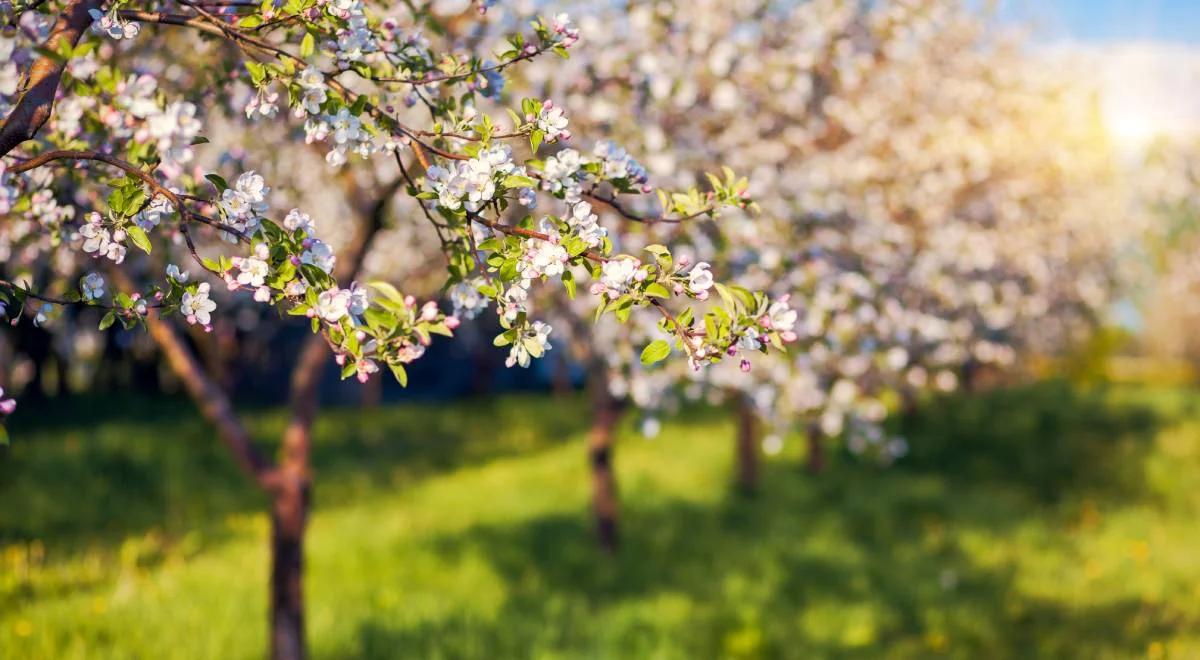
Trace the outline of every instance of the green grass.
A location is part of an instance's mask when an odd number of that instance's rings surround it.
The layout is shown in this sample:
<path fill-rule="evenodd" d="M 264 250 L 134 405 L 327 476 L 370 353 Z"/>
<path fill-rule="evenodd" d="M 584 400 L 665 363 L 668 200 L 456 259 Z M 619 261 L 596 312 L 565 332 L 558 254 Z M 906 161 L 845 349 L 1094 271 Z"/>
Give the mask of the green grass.
<path fill-rule="evenodd" d="M 618 556 L 607 558 L 593 546 L 589 522 L 584 400 L 519 397 L 452 405 L 333 411 L 318 426 L 316 511 L 310 527 L 307 578 L 310 644 L 317 658 L 412 658 L 1005 657 L 1200 657 L 1200 396 L 1180 390 L 1080 389 L 1048 383 L 1022 389 L 930 402 L 905 428 L 914 453 L 892 469 L 876 468 L 839 456 L 819 479 L 803 474 L 794 451 L 766 463 L 760 496 L 748 499 L 731 491 L 732 423 L 720 411 L 691 413 L 648 442 L 626 429 L 617 451 L 625 542 Z M 0 658 L 256 658 L 265 650 L 266 523 L 263 498 L 246 484 L 205 426 L 181 402 L 85 402 L 50 412 L 22 411 L 12 447 L 0 453 Z M 252 414 L 254 432 L 265 441 L 277 436 L 283 418 L 277 410 Z"/>

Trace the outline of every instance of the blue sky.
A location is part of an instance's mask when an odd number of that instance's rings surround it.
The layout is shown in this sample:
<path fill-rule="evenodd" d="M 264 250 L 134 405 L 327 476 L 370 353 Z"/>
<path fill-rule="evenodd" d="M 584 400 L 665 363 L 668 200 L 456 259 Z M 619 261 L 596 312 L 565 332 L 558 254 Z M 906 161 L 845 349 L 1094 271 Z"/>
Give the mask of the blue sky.
<path fill-rule="evenodd" d="M 1200 44 L 1200 0 L 1003 0 L 1004 14 L 1015 18 L 1035 21 L 1037 37 L 1050 41 L 1070 40 L 1096 43 L 1111 42 L 1148 41 Z"/>

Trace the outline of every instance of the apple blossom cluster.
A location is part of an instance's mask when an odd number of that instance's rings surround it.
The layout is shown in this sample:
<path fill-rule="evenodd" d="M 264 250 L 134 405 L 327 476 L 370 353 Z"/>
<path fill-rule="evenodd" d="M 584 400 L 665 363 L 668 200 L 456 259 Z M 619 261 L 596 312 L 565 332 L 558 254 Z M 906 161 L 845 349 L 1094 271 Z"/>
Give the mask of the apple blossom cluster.
<path fill-rule="evenodd" d="M 90 9 L 89 14 L 93 21 L 91 28 L 95 34 L 104 35 L 114 40 L 131 39 L 135 38 L 140 32 L 140 24 L 136 22 L 125 21 L 120 18 L 117 11 L 119 4 L 114 3 L 108 12 L 103 12 L 97 9 Z"/>
<path fill-rule="evenodd" d="M 614 189 L 626 192 L 649 193 L 652 189 L 648 184 L 649 178 L 646 169 L 625 151 L 610 140 L 602 140 L 596 144 L 591 155 L 586 156 L 573 149 L 563 149 L 540 163 L 532 163 L 536 167 L 540 165 L 541 177 L 541 188 L 554 196 L 572 203 L 581 199 L 585 189 L 592 190 L 602 183 L 610 184 Z"/>
<path fill-rule="evenodd" d="M 552 52 L 565 58 L 581 36 L 564 13 L 512 31 L 487 58 L 462 45 L 478 43 L 443 32 L 435 6 L 377 7 L 362 0 L 297 0 L 261 5 L 143 7 L 89 2 L 91 25 L 78 40 L 58 38 L 57 4 L 44 3 L 21 14 L 19 31 L 1 38 L 0 103 L 8 119 L 21 78 L 42 58 L 66 62 L 47 121 L 0 155 L 0 205 L 10 220 L 0 226 L 0 290 L 8 315 L 52 326 L 64 306 L 100 309 L 100 329 L 137 326 L 153 317 L 170 317 L 209 330 L 234 293 L 306 321 L 330 346 L 344 376 L 365 380 L 387 367 L 403 384 L 406 364 L 422 356 L 434 335 L 452 336 L 459 321 L 493 307 L 503 329 L 494 343 L 507 348 L 509 366 L 525 366 L 551 349 L 552 326 L 532 318 L 535 283 L 553 283 L 574 297 L 580 277 L 597 313 L 624 321 L 642 307 L 661 336 L 640 351 L 647 365 L 679 351 L 696 367 L 752 352 L 780 349 L 795 338 L 787 300 L 717 283 L 710 262 L 674 258 L 667 247 L 651 246 L 638 256 L 618 253 L 600 215 L 604 209 L 648 223 L 717 216 L 721 208 L 750 209 L 747 179 L 710 177 L 711 190 L 688 189 L 624 203 L 622 195 L 650 193 L 648 171 L 613 140 L 600 140 L 588 157 L 560 146 L 577 134 L 564 104 L 526 97 L 503 125 L 475 104 L 481 99 L 502 103 L 509 69 Z M 384 280 L 355 281 L 354 259 L 339 263 L 336 250 L 353 240 L 338 220 L 315 222 L 285 187 L 267 185 L 291 168 L 257 164 L 232 135 L 283 135 L 292 150 L 317 141 L 329 145 L 324 159 L 334 167 L 350 166 L 350 154 L 362 156 L 361 169 L 345 179 L 401 176 L 450 263 L 446 293 L 455 315 L 447 316 L 435 302 L 420 303 Z M 520 218 L 511 211 L 534 209 L 543 191 L 566 207 Z M 533 157 L 519 162 L 508 140 L 528 141 Z M 542 145 L 559 151 L 539 161 Z M 293 207 L 281 220 L 272 210 Z"/>

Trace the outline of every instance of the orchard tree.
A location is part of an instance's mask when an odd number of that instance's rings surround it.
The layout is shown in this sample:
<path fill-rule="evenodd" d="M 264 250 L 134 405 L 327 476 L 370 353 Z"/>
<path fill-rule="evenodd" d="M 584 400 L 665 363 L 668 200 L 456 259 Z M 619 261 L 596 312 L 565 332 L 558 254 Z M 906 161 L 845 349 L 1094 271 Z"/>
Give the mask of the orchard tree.
<path fill-rule="evenodd" d="M 530 292 L 550 285 L 591 301 L 596 313 L 624 321 L 643 313 L 656 317 L 656 337 L 639 351 L 651 362 L 676 348 L 697 368 L 740 354 L 747 334 L 768 340 L 757 349 L 782 348 L 788 335 L 770 326 L 768 312 L 787 304 L 747 290 L 727 301 L 710 299 L 711 270 L 677 260 L 665 246 L 651 245 L 640 255 L 619 253 L 584 201 L 623 207 L 621 199 L 653 192 L 632 157 L 615 146 L 568 164 L 541 158 L 545 146 L 578 139 L 565 108 L 548 99 L 512 98 L 504 93 L 506 75 L 523 62 L 567 56 L 581 36 L 565 15 L 531 21 L 494 39 L 440 39 L 438 35 L 471 33 L 458 25 L 481 20 L 489 2 L 449 16 L 428 5 L 374 6 L 355 0 L 243 3 L 192 1 L 154 3 L 53 0 L 6 7 L 0 76 L 0 250 L 0 301 L 8 319 L 52 326 L 66 313 L 100 310 L 99 329 L 144 327 L 239 465 L 272 499 L 271 651 L 276 658 L 305 655 L 302 587 L 303 539 L 311 498 L 310 436 L 321 366 L 331 352 L 344 377 L 366 381 L 385 370 L 406 385 L 406 365 L 421 357 L 435 335 L 453 336 L 461 318 L 493 307 L 503 327 L 493 342 L 508 351 L 508 365 L 524 367 L 550 349 L 551 328 L 531 304 Z M 301 320 L 314 335 L 298 356 L 292 382 L 292 414 L 277 459 L 264 455 L 241 424 L 227 395 L 203 368 L 179 328 L 209 329 L 228 308 L 219 288 Z M 270 138 L 319 146 L 329 169 L 314 183 L 336 187 L 341 170 L 394 164 L 393 178 L 367 206 L 364 224 L 329 222 L 302 208 L 279 207 L 278 179 L 304 176 L 279 166 L 270 180 L 258 172 L 251 156 L 223 148 L 220 133 L 253 136 L 267 123 Z M 422 304 L 389 281 L 356 282 L 395 191 L 409 197 L 405 221 L 425 223 L 435 234 L 455 314 L 446 315 L 433 300 Z M 667 202 L 645 222 L 693 219 L 750 203 L 736 176 L 661 195 Z M 513 210 L 539 203 L 546 205 L 539 217 Z M 14 414 L 14 400 L 2 398 L 0 412 Z"/>
<path fill-rule="evenodd" d="M 596 421 L 591 444 L 598 524 L 603 539 L 615 508 L 611 453 L 614 400 L 628 398 L 643 409 L 674 405 L 672 392 L 717 403 L 732 400 L 739 411 L 739 482 L 751 489 L 756 481 L 758 417 L 767 421 L 766 449 L 777 452 L 791 427 L 807 435 L 811 468 L 820 469 L 826 438 L 844 437 L 851 450 L 890 463 L 907 445 L 880 426 L 889 412 L 912 405 L 923 391 L 956 389 L 981 363 L 1011 368 L 1023 353 L 1054 351 L 1094 325 L 1112 295 L 1111 266 L 1123 232 L 1110 231 L 1118 218 L 1105 193 L 1113 179 L 1096 115 L 1065 82 L 1037 74 L 1038 62 L 976 8 L 954 0 L 898 0 L 868 4 L 846 1 L 720 3 L 692 2 L 581 4 L 580 24 L 608 28 L 607 48 L 571 59 L 570 75 L 539 61 L 519 72 L 548 95 L 567 99 L 575 126 L 609 132 L 646 162 L 658 181 L 690 186 L 697 163 L 724 162 L 752 174 L 749 190 L 761 214 L 730 208 L 713 222 L 645 223 L 629 217 L 630 207 L 603 209 L 619 220 L 611 240 L 631 250 L 647 244 L 667 244 L 681 257 L 698 254 L 743 287 L 791 297 L 783 322 L 799 342 L 786 356 L 741 358 L 695 374 L 681 364 L 643 369 L 636 352 L 611 350 L 628 333 L 570 322 L 584 334 L 574 342 L 608 364 L 609 393 L 593 394 Z M 567 146 L 546 162 L 571 162 L 587 153 Z M 654 199 L 634 210 L 656 217 Z"/>

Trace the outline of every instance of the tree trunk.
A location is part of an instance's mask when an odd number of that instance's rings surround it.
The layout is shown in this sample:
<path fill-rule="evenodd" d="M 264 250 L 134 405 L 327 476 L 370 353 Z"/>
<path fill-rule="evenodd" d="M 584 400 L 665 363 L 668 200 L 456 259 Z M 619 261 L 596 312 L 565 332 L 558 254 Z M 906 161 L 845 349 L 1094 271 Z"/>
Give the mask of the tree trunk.
<path fill-rule="evenodd" d="M 311 434 L 318 404 L 318 385 L 328 359 L 328 349 L 322 337 L 314 335 L 308 338 L 292 373 L 290 401 L 291 416 L 283 437 L 278 467 L 279 480 L 273 491 L 272 514 L 272 564 L 270 592 L 271 657 L 275 660 L 301 660 L 306 657 L 306 647 L 303 586 L 305 532 L 311 505 Z"/>
<path fill-rule="evenodd" d="M 306 655 L 303 588 L 304 536 L 310 501 L 310 489 L 308 479 L 299 475 L 286 475 L 279 489 L 274 495 L 272 506 L 272 554 L 270 619 L 271 627 L 271 657 L 275 660 L 302 660 Z"/>
<path fill-rule="evenodd" d="M 757 437 L 757 419 L 751 403 L 745 395 L 738 395 L 736 401 L 738 418 L 736 448 L 737 470 L 737 487 L 743 494 L 752 495 L 757 491 L 759 478 L 759 459 Z"/>
<path fill-rule="evenodd" d="M 593 379 L 593 417 L 588 446 L 593 488 L 593 504 L 598 542 L 605 551 L 611 553 L 615 552 L 619 544 L 618 525 L 618 499 L 615 473 L 612 459 L 616 426 L 620 417 L 620 407 L 608 391 L 602 372 Z"/>
<path fill-rule="evenodd" d="M 806 428 L 807 444 L 808 453 L 807 454 L 806 465 L 807 471 L 811 474 L 816 475 L 820 474 L 824 471 L 826 463 L 825 450 L 823 442 L 823 433 L 820 428 L 819 423 L 814 421 L 809 423 Z"/>

